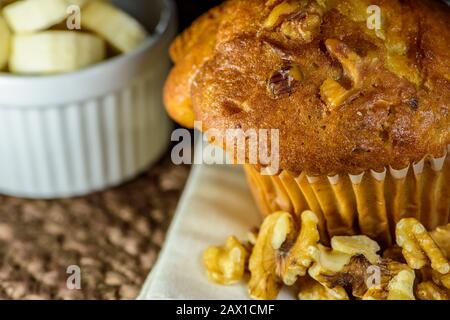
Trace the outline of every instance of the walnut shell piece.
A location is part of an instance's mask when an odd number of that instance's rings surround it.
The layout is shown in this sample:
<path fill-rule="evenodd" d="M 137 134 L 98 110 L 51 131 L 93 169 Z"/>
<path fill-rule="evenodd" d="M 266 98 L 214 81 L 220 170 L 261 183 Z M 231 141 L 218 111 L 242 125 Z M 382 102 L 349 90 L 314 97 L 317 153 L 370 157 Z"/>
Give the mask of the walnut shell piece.
<path fill-rule="evenodd" d="M 203 255 L 203 259 L 206 269 L 208 278 L 212 281 L 219 284 L 226 285 L 233 284 L 243 279 L 248 259 L 248 253 L 246 249 L 235 236 L 230 236 L 223 247 L 211 247 L 206 250 Z"/>

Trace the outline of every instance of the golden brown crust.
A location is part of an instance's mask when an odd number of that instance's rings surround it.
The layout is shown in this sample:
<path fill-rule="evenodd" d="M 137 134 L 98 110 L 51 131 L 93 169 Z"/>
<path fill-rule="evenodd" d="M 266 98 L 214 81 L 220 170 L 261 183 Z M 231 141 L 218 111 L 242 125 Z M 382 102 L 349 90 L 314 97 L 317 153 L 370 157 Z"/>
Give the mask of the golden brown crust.
<path fill-rule="evenodd" d="M 272 23 L 268 19 L 276 6 L 284 1 L 248 0 L 232 0 L 224 5 L 213 44 L 194 53 L 199 43 L 186 54 L 176 54 L 177 64 L 166 85 L 166 99 L 170 111 L 178 108 L 169 100 L 190 101 L 191 96 L 196 119 L 203 121 L 204 129 L 249 128 L 280 129 L 281 168 L 297 174 L 304 171 L 312 175 L 344 173 L 354 173 L 369 169 L 380 169 L 389 165 L 399 169 L 430 154 L 440 157 L 450 142 L 450 31 L 447 26 L 450 16 L 450 8 L 436 1 L 410 0 L 350 0 L 332 1 L 298 0 L 299 6 L 292 15 L 284 16 Z M 366 8 L 373 3 L 381 8 L 382 27 L 379 33 L 368 29 L 366 23 Z M 280 83 L 279 73 L 287 68 L 301 69 L 302 79 Z M 184 82 L 182 91 L 176 89 L 176 83 Z M 200 59 L 202 63 L 195 62 L 190 53 Z M 188 78 L 192 81 L 179 80 Z"/>
<path fill-rule="evenodd" d="M 206 61 L 212 56 L 220 21 L 224 9 L 220 6 L 210 10 L 194 22 L 193 25 L 178 36 L 171 46 L 170 51 L 170 55 L 175 65 L 169 76 L 164 89 L 164 101 L 168 111 L 172 118 L 182 125 L 190 128 L 193 126 L 194 118 L 191 99 L 191 86 L 194 77 L 205 61 Z"/>

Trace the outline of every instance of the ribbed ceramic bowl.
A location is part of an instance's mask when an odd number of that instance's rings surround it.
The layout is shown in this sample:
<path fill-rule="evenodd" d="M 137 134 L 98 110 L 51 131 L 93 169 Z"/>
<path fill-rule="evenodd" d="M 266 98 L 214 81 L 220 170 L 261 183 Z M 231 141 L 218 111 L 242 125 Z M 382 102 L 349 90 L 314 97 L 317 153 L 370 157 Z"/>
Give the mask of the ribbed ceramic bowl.
<path fill-rule="evenodd" d="M 170 123 L 163 110 L 161 94 L 163 83 L 170 66 L 168 47 L 176 31 L 176 14 L 172 0 L 123 0 L 114 2 L 142 22 L 153 33 L 135 52 L 114 58 L 77 72 L 53 76 L 29 77 L 0 74 L 0 193 L 31 198 L 51 198 L 81 195 L 119 184 L 137 175 L 158 159 L 169 141 Z"/>

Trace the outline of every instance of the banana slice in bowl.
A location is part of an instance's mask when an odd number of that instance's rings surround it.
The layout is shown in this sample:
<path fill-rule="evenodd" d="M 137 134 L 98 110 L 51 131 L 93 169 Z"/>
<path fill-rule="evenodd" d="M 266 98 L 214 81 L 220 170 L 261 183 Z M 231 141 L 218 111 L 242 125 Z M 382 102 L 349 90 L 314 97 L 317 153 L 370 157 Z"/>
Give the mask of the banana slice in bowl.
<path fill-rule="evenodd" d="M 64 0 L 70 5 L 76 5 L 80 7 L 82 7 L 88 3 L 90 2 L 97 1 L 111 1 L 109 0 Z"/>
<path fill-rule="evenodd" d="M 3 14 L 11 28 L 16 33 L 29 33 L 47 29 L 54 25 L 59 23 L 67 17 L 67 11 L 68 3 L 64 0 L 25 0 L 13 2 L 3 8 Z"/>
<path fill-rule="evenodd" d="M 117 50 L 122 53 L 126 53 L 135 49 L 144 41 L 147 36 L 147 32 L 141 24 L 131 16 L 115 7 L 107 2 L 97 1 L 93 1 L 86 4 L 82 11 L 82 16 L 81 23 L 82 27 L 92 31 L 103 38 Z"/>
<path fill-rule="evenodd" d="M 74 71 L 95 63 L 102 61 L 105 57 L 105 42 L 100 38 L 94 35 L 79 32 L 61 31 L 47 31 L 34 34 L 13 35 L 10 61 L 9 66 L 10 71 L 20 74 L 48 74 Z"/>
<path fill-rule="evenodd" d="M 0 14 L 0 70 L 4 70 L 3 69 L 7 64 L 9 58 L 10 44 L 10 40 L 11 36 L 10 31 L 7 24 L 2 16 Z"/>
<path fill-rule="evenodd" d="M 76 5 L 80 7 L 84 6 L 87 2 L 91 1 L 92 0 L 66 0 L 66 2 L 70 5 Z"/>

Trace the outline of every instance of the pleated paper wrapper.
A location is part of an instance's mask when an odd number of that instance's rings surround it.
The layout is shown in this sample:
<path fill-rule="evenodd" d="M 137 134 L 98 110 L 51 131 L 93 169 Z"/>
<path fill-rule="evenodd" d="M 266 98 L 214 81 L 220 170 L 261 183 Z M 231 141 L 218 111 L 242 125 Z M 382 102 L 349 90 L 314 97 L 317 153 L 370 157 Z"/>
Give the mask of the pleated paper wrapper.
<path fill-rule="evenodd" d="M 395 243 L 395 226 L 398 221 L 407 217 L 415 217 L 429 230 L 450 223 L 450 144 L 443 157 L 437 158 L 429 156 L 400 170 L 389 167 L 382 172 L 370 170 L 357 175 L 344 175 L 311 177 L 304 174 L 295 176 L 284 170 L 277 176 L 262 175 L 258 169 L 251 165 L 244 165 L 249 184 L 261 212 L 266 215 L 280 210 L 290 212 L 297 216 L 305 210 L 311 210 L 318 214 L 320 219 L 321 239 L 327 244 L 330 238 L 337 235 L 346 235 L 365 234 L 386 247 Z"/>

